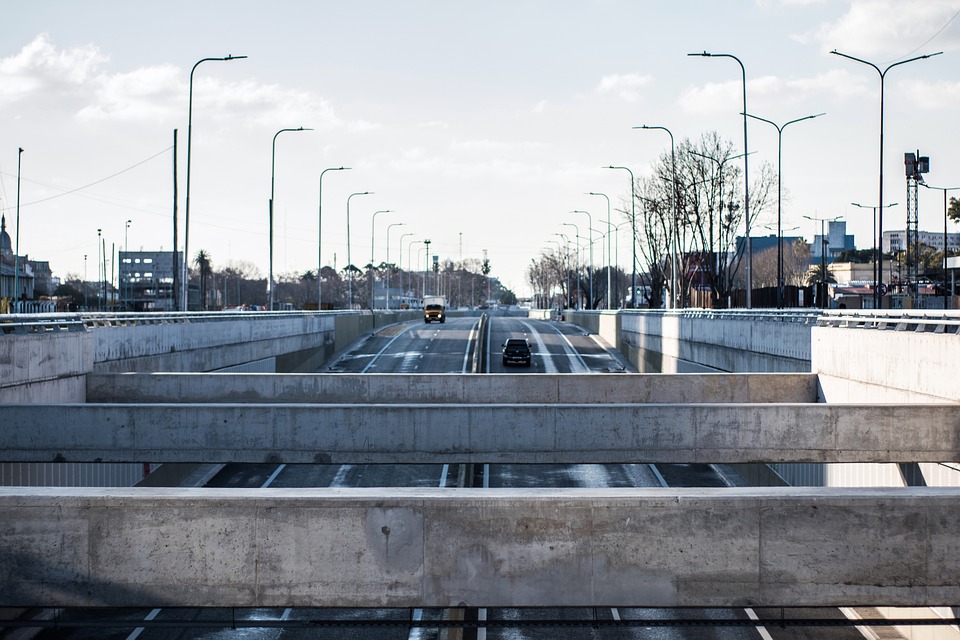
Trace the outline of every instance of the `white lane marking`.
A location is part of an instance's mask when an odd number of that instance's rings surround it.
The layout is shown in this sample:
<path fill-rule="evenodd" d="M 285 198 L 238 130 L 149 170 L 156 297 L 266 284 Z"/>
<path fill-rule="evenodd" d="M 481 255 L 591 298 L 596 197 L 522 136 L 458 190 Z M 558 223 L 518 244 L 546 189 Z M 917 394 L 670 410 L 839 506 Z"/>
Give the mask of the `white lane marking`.
<path fill-rule="evenodd" d="M 136 640 L 142 633 L 146 629 L 143 627 L 137 627 L 129 636 L 128 634 L 127 640 Z M 158 608 L 159 609 L 154 609 L 145 617 L 144 621 L 152 621 L 162 610 Z"/>
<path fill-rule="evenodd" d="M 360 373 L 365 373 L 375 364 L 377 360 L 392 344 L 396 340 L 402 335 L 417 325 L 413 322 L 412 324 L 391 338 L 388 342 L 371 360 Z"/>
<path fill-rule="evenodd" d="M 346 464 L 340 466 L 336 474 L 330 483 L 330 487 L 340 487 L 344 486 L 345 480 L 347 475 L 352 468 L 352 465 Z"/>
<path fill-rule="evenodd" d="M 528 322 L 521 322 L 521 324 L 531 336 L 537 345 L 537 351 L 543 361 L 545 373 L 550 374 L 555 374 L 559 372 L 553 360 L 552 356 L 549 352 L 539 333 Z"/>
<path fill-rule="evenodd" d="M 479 324 L 479 319 L 474 325 L 469 334 L 465 351 L 464 356 L 462 371 L 462 373 L 467 373 L 469 368 L 469 359 L 470 349 L 471 343 L 477 331 Z"/>
<path fill-rule="evenodd" d="M 265 488 L 269 487 L 276 478 L 285 468 L 286 464 L 282 464 L 278 466 L 278 467 L 264 483 L 261 488 Z"/>
<path fill-rule="evenodd" d="M 440 477 L 439 487 L 443 489 L 446 485 L 449 469 L 449 464 L 444 464 L 442 468 L 441 479 Z"/>
<path fill-rule="evenodd" d="M 581 370 L 575 370 L 574 364 L 571 360 L 571 373 L 590 373 L 591 371 L 590 367 L 586 364 L 583 358 L 569 340 L 565 334 L 556 327 L 551 325 L 551 328 L 559 334 L 565 343 L 563 346 L 564 350 L 568 357 L 575 356 L 582 368 Z"/>
<path fill-rule="evenodd" d="M 763 640 L 773 640 L 771 634 L 766 630 L 764 626 L 759 625 L 755 627 Z M 755 613 L 751 608 L 746 608 L 745 611 L 750 619 L 756 621 L 760 620 Z"/>
<path fill-rule="evenodd" d="M 488 317 L 486 343 L 488 348 L 486 361 L 487 363 L 487 368 L 485 373 L 490 373 L 490 365 L 492 354 L 492 348 L 490 340 L 492 333 L 492 317 Z"/>

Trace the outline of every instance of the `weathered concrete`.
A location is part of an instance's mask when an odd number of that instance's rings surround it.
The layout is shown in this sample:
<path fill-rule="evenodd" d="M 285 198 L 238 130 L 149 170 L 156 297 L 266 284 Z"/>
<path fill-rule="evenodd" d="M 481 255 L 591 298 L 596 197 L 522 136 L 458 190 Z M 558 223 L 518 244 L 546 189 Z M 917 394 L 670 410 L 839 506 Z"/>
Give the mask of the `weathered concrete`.
<path fill-rule="evenodd" d="M 453 606 L 522 607 L 550 606 L 695 607 L 886 605 L 893 606 L 946 605 L 960 600 L 960 538 L 960 491 L 947 489 L 859 490 L 801 489 L 654 489 L 472 490 L 428 489 L 105 490 L 63 489 L 0 489 L 0 606 L 443 607 Z"/>
<path fill-rule="evenodd" d="M 951 405 L 696 404 L 501 404 L 479 405 L 447 404 L 328 404 L 174 404 L 108 405 L 5 405 L 2 410 L 7 425 L 0 432 L 0 450 L 6 461 L 234 462 L 431 463 L 438 462 L 595 463 L 661 462 L 672 463 L 828 462 L 960 462 L 960 413 Z"/>
<path fill-rule="evenodd" d="M 98 403 L 217 402 L 350 403 L 546 403 L 555 402 L 593 404 L 615 402 L 638 403 L 811 403 L 817 400 L 817 377 L 812 374 L 557 374 L 550 375 L 494 374 L 481 376 L 454 374 L 315 374 L 311 375 L 203 374 L 92 374 L 87 376 L 87 401 Z"/>

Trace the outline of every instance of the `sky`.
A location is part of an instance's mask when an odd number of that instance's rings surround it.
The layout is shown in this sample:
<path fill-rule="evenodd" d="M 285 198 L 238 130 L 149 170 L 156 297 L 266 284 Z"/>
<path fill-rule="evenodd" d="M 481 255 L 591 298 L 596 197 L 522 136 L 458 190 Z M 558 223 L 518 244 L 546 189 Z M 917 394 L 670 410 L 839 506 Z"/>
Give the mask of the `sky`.
<path fill-rule="evenodd" d="M 960 186 L 960 0 L 905 3 L 892 0 L 743 0 L 658 2 L 643 0 L 492 0 L 481 2 L 427 0 L 130 2 L 117 0 L 6 2 L 0 48 L 0 200 L 9 233 L 16 239 L 18 154 L 20 163 L 19 254 L 50 262 L 55 275 L 95 278 L 99 228 L 109 250 L 170 250 L 173 244 L 175 129 L 180 251 L 184 235 L 189 82 L 191 69 L 202 58 L 246 55 L 246 59 L 204 62 L 196 68 L 193 85 L 189 253 L 206 250 L 216 267 L 251 262 L 265 278 L 269 267 L 269 201 L 274 174 L 274 276 L 317 269 L 319 244 L 324 265 L 346 266 L 348 198 L 352 263 L 387 261 L 416 265 L 426 238 L 441 259 L 489 258 L 493 274 L 519 295 L 530 295 L 525 268 L 563 234 L 606 231 L 607 201 L 591 191 L 609 195 L 614 226 L 626 220 L 629 174 L 602 166 L 628 166 L 639 179 L 670 146 L 665 132 L 632 129 L 643 124 L 670 128 L 678 142 L 714 130 L 743 152 L 742 79 L 736 60 L 687 56 L 700 51 L 734 54 L 745 65 L 748 112 L 780 124 L 806 115 L 827 114 L 783 129 L 783 233 L 811 238 L 820 226 L 803 217 L 843 217 L 859 248 L 871 247 L 872 213 L 849 203 L 878 204 L 880 77 L 871 67 L 829 54 L 834 49 L 885 67 L 906 58 L 943 51 L 942 55 L 894 67 L 885 79 L 884 201 L 901 203 L 885 212 L 884 229 L 904 229 L 906 192 L 902 153 L 913 150 L 930 157 L 929 185 Z M 777 162 L 778 139 L 775 127 L 751 120 L 748 131 L 750 163 Z M 920 189 L 920 230 L 943 230 L 943 193 Z M 621 266 L 629 272 L 629 225 L 622 226 L 615 247 Z M 776 201 L 756 224 L 776 225 Z M 598 239 L 593 262 L 605 261 Z"/>

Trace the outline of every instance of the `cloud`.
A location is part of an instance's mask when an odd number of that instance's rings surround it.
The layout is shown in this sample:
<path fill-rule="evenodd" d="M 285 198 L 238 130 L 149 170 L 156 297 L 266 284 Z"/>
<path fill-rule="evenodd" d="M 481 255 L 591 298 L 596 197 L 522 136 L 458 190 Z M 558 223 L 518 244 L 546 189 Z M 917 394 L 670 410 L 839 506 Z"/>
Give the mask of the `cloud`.
<path fill-rule="evenodd" d="M 852 0 L 847 12 L 835 21 L 822 24 L 813 34 L 806 34 L 829 48 L 862 55 L 878 55 L 898 58 L 941 50 L 960 50 L 960 28 L 945 28 L 960 10 L 957 0 L 926 0 L 921 3 L 910 3 L 906 5 L 900 0 Z"/>
<path fill-rule="evenodd" d="M 98 74 L 98 67 L 109 59 L 92 44 L 63 51 L 57 51 L 46 34 L 40 34 L 17 54 L 0 59 L 0 104 L 17 102 L 41 93 L 47 98 L 61 96 L 80 90 Z"/>
<path fill-rule="evenodd" d="M 939 81 L 935 82 L 927 82 L 915 80 L 904 80 L 901 87 L 911 98 L 911 102 L 917 109 L 927 111 L 948 109 L 954 111 L 960 108 L 960 82 Z"/>
<path fill-rule="evenodd" d="M 599 93 L 615 93 L 622 99 L 628 102 L 638 102 L 642 96 L 641 89 L 649 85 L 653 82 L 653 78 L 649 74 L 645 75 L 632 73 L 628 74 L 613 74 L 604 76 L 595 90 Z"/>

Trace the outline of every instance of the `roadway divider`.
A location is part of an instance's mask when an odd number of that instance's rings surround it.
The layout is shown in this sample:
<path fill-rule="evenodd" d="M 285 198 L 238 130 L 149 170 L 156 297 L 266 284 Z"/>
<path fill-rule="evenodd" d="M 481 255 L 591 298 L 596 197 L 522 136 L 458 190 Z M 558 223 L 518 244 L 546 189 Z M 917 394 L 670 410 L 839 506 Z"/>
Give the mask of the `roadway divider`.
<path fill-rule="evenodd" d="M 487 358 L 487 337 L 489 322 L 489 317 L 487 313 L 482 313 L 477 326 L 477 334 L 474 340 L 473 349 L 473 354 L 471 366 L 471 373 L 485 373 L 488 367 Z"/>

